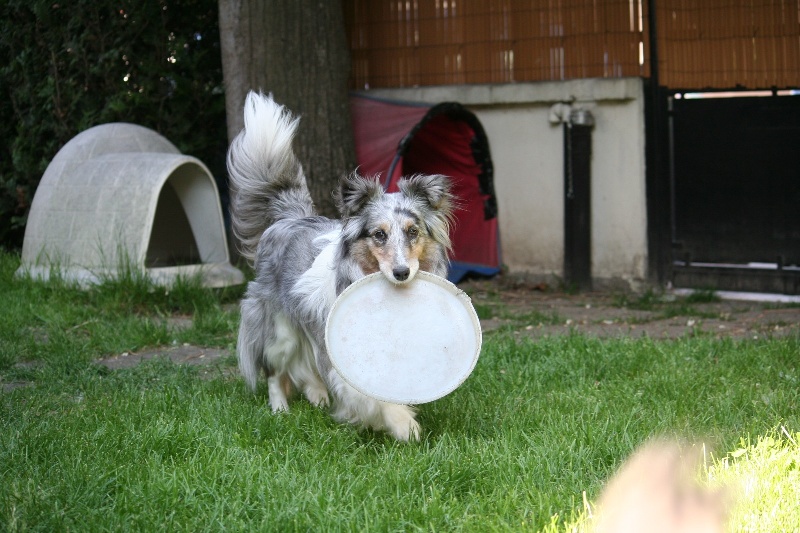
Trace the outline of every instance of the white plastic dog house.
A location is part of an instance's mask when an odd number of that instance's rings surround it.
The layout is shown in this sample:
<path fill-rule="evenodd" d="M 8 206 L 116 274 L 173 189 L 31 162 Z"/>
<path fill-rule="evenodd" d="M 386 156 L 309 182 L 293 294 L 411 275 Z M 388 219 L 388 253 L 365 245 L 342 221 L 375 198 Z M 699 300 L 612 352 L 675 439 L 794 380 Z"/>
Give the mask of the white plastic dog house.
<path fill-rule="evenodd" d="M 32 203 L 23 244 L 22 263 L 18 273 L 29 273 L 34 277 L 46 279 L 56 272 L 62 277 L 85 284 L 116 276 L 120 268 L 138 269 L 159 284 L 168 285 L 178 277 L 200 275 L 205 286 L 218 287 L 242 283 L 245 277 L 230 262 L 218 190 L 211 174 L 200 160 L 182 153 L 165 138 L 152 130 L 132 124 L 114 123 L 94 127 L 74 137 L 56 155 L 45 171 Z"/>

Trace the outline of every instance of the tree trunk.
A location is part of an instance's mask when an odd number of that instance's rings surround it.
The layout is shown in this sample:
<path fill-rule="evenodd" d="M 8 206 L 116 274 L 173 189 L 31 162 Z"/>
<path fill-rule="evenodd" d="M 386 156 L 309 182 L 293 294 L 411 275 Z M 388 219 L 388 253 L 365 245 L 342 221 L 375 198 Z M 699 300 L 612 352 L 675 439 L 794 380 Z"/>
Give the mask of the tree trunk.
<path fill-rule="evenodd" d="M 230 141 L 243 127 L 242 111 L 245 97 L 249 90 L 261 90 L 266 93 L 272 93 L 276 101 L 287 106 L 294 114 L 302 117 L 294 147 L 306 173 L 309 188 L 319 213 L 333 217 L 336 212 L 331 194 L 342 174 L 352 171 L 355 166 L 355 153 L 350 116 L 347 86 L 350 65 L 341 0 L 219 0 L 221 45 L 225 87 L 228 136 Z"/>

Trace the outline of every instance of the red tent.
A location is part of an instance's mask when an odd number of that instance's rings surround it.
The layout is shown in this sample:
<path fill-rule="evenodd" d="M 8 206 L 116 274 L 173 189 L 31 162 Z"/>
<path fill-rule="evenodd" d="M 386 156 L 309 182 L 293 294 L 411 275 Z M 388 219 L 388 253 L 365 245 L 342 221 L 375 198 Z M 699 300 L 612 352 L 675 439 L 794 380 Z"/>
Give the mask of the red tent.
<path fill-rule="evenodd" d="M 359 170 L 364 175 L 380 174 L 388 191 L 397 191 L 397 181 L 401 176 L 419 173 L 448 175 L 452 180 L 453 191 L 459 200 L 460 208 L 456 214 L 456 223 L 451 235 L 454 248 L 449 277 L 454 283 L 469 273 L 493 275 L 500 271 L 500 262 L 496 199 L 493 184 L 493 168 L 487 137 L 476 116 L 458 103 L 443 103 L 432 107 L 382 100 L 354 95 L 351 99 L 351 109 Z"/>

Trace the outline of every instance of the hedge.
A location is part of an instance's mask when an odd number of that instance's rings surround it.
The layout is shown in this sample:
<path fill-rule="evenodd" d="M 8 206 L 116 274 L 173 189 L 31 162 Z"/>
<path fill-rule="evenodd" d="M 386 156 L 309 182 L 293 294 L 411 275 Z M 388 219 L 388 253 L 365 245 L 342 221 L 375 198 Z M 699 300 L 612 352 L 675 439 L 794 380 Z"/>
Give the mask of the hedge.
<path fill-rule="evenodd" d="M 73 0 L 67 3 L 37 0 L 6 0 L 0 7 L 0 143 L 0 245 L 9 249 L 21 246 L 26 217 L 39 180 L 51 159 L 64 144 L 83 130 L 102 123 L 122 121 L 138 124 L 158 131 L 184 152 L 205 161 L 222 186 L 225 177 L 224 160 L 227 141 L 216 0 L 151 0 L 147 1 Z"/>

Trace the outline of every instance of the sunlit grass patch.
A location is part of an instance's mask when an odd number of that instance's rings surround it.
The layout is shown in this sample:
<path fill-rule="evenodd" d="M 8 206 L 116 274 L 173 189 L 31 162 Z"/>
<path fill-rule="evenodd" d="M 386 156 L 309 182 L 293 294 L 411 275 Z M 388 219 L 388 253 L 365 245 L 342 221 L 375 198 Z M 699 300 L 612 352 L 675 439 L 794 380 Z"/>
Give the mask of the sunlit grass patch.
<path fill-rule="evenodd" d="M 777 430 L 759 436 L 742 438 L 739 447 L 717 461 L 708 470 L 709 482 L 714 486 L 725 487 L 730 490 L 733 501 L 730 523 L 732 531 L 762 532 L 783 531 L 796 531 L 800 525 L 800 433 L 790 433 L 784 426 Z"/>

